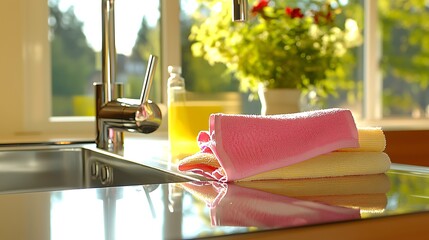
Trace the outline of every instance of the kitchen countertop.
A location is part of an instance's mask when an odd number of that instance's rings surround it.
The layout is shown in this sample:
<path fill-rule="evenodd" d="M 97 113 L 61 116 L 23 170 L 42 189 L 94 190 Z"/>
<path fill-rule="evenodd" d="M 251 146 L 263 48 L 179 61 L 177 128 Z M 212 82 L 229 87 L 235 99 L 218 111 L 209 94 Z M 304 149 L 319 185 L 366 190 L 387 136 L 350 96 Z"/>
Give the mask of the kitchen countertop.
<path fill-rule="evenodd" d="M 175 239 L 231 237 L 235 239 L 264 237 L 290 237 L 294 239 L 334 239 L 339 237 L 349 239 L 378 239 L 387 237 L 413 239 L 429 232 L 426 226 L 429 219 L 429 168 L 394 164 L 388 174 L 305 180 L 239 183 L 241 184 L 222 184 L 214 182 L 197 182 L 82 189 L 58 191 L 9 194 L 0 194 L 0 239 Z"/>

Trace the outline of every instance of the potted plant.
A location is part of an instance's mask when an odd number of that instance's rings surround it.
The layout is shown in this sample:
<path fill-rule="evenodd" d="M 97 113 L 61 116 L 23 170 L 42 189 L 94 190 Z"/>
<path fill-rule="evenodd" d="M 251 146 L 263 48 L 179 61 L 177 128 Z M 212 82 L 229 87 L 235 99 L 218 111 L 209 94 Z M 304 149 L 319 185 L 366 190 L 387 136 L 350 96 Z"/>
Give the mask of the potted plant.
<path fill-rule="evenodd" d="M 338 78 L 338 69 L 342 67 L 342 60 L 348 49 L 358 46 L 362 43 L 362 37 L 356 22 L 352 19 L 347 19 L 340 25 L 336 18 L 341 11 L 339 3 L 335 4 L 331 0 L 318 5 L 310 5 L 307 10 L 302 7 L 282 5 L 279 1 L 257 0 L 252 7 L 249 20 L 244 23 L 235 23 L 230 21 L 230 5 L 216 7 L 220 4 L 230 4 L 230 1 L 215 2 L 211 7 L 210 15 L 200 24 L 192 26 L 190 39 L 194 41 L 191 52 L 196 56 L 202 57 L 212 64 L 217 63 L 222 63 L 226 65 L 228 70 L 234 73 L 240 83 L 241 90 L 256 93 L 262 93 L 270 89 L 293 89 L 297 91 L 307 91 L 311 89 L 317 89 L 318 94 L 325 95 L 335 92 L 337 85 L 334 80 Z M 266 98 L 260 94 L 260 98 Z"/>

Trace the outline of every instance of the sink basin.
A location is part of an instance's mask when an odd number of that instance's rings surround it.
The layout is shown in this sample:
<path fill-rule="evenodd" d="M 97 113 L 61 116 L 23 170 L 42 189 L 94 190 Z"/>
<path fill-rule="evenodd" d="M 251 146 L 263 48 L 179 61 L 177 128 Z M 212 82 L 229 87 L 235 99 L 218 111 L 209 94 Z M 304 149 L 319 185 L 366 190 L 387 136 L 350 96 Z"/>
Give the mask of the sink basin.
<path fill-rule="evenodd" d="M 45 147 L 34 147 L 0 148 L 0 194 L 7 193 L 62 190 L 69 189 L 101 187 L 168 183 L 195 180 L 179 174 L 161 169 L 143 165 L 122 159 L 118 156 L 100 151 L 79 146 L 68 145 L 57 147 L 53 146 Z"/>

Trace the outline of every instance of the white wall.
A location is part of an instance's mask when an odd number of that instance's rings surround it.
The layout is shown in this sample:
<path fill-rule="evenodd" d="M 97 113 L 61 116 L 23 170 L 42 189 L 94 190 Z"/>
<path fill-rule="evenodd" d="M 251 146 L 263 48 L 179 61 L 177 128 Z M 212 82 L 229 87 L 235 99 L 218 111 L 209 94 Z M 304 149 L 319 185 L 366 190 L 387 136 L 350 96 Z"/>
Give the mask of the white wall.
<path fill-rule="evenodd" d="M 18 133 L 22 131 L 23 123 L 23 82 L 23 50 L 22 45 L 23 33 L 22 29 L 23 23 L 22 11 L 20 10 L 23 4 L 21 0 L 1 0 L 0 15 L 0 28 L 1 32 L 0 43 L 0 70 L 1 74 L 0 79 L 0 134 L 0 140 Z"/>

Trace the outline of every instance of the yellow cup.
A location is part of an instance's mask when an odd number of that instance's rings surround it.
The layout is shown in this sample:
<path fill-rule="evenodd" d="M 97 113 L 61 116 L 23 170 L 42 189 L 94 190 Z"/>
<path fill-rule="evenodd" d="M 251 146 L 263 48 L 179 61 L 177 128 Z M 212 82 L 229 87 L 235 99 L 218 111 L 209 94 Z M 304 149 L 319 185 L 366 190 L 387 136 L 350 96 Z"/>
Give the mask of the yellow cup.
<path fill-rule="evenodd" d="M 224 109 L 221 103 L 219 103 L 212 101 L 189 101 L 185 102 L 174 102 L 169 105 L 168 112 L 168 129 L 170 146 L 171 160 L 174 163 L 183 158 L 199 151 L 197 140 L 198 133 L 201 131 L 207 131 L 209 127 L 209 118 L 210 114 L 223 112 Z"/>

